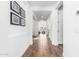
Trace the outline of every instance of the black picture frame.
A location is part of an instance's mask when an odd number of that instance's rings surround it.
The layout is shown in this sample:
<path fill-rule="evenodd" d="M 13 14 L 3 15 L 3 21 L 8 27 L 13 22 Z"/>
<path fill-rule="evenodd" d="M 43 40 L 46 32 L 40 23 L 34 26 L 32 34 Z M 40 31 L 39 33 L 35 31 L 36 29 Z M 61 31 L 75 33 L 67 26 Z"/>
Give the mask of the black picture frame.
<path fill-rule="evenodd" d="M 24 9 L 20 7 L 20 14 L 24 19 L 25 17 L 25 10 Z"/>
<path fill-rule="evenodd" d="M 18 14 L 20 14 L 20 5 L 15 1 L 10 1 L 10 9 Z"/>
<path fill-rule="evenodd" d="M 20 18 L 20 24 L 21 26 L 25 26 L 25 22 L 26 24 L 25 19 L 21 18 Z"/>
<path fill-rule="evenodd" d="M 15 25 L 20 25 L 20 17 L 14 13 L 12 12 L 10 12 L 10 24 Z"/>

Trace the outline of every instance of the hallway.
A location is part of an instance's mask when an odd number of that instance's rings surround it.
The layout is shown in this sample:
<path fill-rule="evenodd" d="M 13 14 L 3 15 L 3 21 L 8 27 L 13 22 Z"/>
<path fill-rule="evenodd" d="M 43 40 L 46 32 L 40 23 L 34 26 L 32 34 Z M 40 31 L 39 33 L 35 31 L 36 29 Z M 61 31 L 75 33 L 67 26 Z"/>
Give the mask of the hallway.
<path fill-rule="evenodd" d="M 0 57 L 79 57 L 79 1 L 45 1 L 42 0 L 38 1 L 0 1 Z"/>
<path fill-rule="evenodd" d="M 63 50 L 63 25 L 62 27 L 63 23 L 63 1 L 21 1 L 23 2 L 17 1 L 9 1 L 5 2 L 0 2 L 0 8 L 1 6 L 0 14 L 1 22 L 0 24 L 2 25 L 1 28 L 2 32 L 1 30 L 1 39 L 0 43 L 1 47 L 0 48 L 1 48 L 0 53 L 1 55 L 0 56 L 18 57 L 22 57 L 20 56 L 27 57 L 59 57 L 61 56 L 62 58 Z M 7 30 L 4 29 L 8 28 L 7 29 Z M 8 38 L 7 36 L 8 34 Z M 6 39 L 7 37 L 7 41 Z"/>
<path fill-rule="evenodd" d="M 46 34 L 40 34 L 38 38 L 36 37 L 37 38 L 33 38 L 33 44 L 28 47 L 28 48 L 23 55 L 23 57 L 62 57 L 63 55 L 62 56 L 63 50 L 63 45 L 60 45 L 56 46 L 52 45 L 51 40 L 50 42 L 49 38 L 46 37 Z"/>

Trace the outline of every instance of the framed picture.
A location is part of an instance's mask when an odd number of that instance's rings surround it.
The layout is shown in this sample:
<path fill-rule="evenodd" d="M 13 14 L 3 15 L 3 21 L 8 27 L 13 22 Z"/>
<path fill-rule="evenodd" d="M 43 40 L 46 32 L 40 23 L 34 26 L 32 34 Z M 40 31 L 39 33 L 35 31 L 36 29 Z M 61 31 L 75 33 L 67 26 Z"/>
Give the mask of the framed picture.
<path fill-rule="evenodd" d="M 10 23 L 14 25 L 20 25 L 20 17 L 17 15 L 11 12 L 10 17 Z"/>
<path fill-rule="evenodd" d="M 25 10 L 20 7 L 20 15 L 25 18 Z"/>
<path fill-rule="evenodd" d="M 10 1 L 10 9 L 19 14 L 20 14 L 20 8 L 19 4 L 15 1 Z"/>
<path fill-rule="evenodd" d="M 21 21 L 20 25 L 22 26 L 25 26 L 25 19 L 21 18 L 20 17 Z"/>

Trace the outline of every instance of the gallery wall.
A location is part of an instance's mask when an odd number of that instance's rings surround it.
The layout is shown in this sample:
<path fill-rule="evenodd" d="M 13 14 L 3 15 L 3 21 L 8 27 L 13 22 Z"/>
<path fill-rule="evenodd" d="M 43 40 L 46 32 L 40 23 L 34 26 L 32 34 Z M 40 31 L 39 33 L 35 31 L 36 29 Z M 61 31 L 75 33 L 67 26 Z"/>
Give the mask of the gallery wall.
<path fill-rule="evenodd" d="M 23 26 L 12 25 L 8 23 L 9 24 L 8 28 L 9 27 L 8 35 L 9 41 L 9 56 L 13 56 L 17 57 L 18 56 L 22 56 L 22 55 L 28 47 L 31 43 L 32 45 L 32 13 L 30 8 L 27 2 L 26 1 L 26 5 L 22 2 L 17 2 L 25 11 L 26 15 L 25 22 L 26 20 L 26 24 L 27 25 Z M 10 12 L 11 12 L 11 10 L 7 11 Z M 9 4 L 8 7 L 10 7 Z M 8 3 L 10 2 L 5 2 Z"/>
<path fill-rule="evenodd" d="M 26 26 L 25 27 L 23 26 L 19 26 L 10 24 L 10 11 L 11 13 L 10 6 L 10 1 L 5 1 L 7 2 L 0 2 L 0 54 L 1 58 L 3 56 L 7 57 L 6 56 L 12 57 L 10 56 L 15 57 L 22 56 L 22 55 L 28 47 L 31 43 L 32 45 L 32 13 L 30 8 L 27 2 L 26 5 L 22 3 L 24 2 L 17 2 L 26 12 L 26 20 L 25 18 L 26 22 Z"/>

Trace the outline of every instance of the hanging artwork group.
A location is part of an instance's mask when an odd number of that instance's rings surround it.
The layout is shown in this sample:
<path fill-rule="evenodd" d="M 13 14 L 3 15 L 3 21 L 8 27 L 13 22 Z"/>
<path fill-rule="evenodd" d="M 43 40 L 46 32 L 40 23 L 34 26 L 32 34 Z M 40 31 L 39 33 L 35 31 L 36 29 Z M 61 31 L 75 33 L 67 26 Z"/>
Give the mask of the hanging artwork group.
<path fill-rule="evenodd" d="M 14 25 L 25 26 L 25 10 L 15 1 L 10 1 L 10 11 L 11 9 L 10 16 L 10 24 Z"/>

